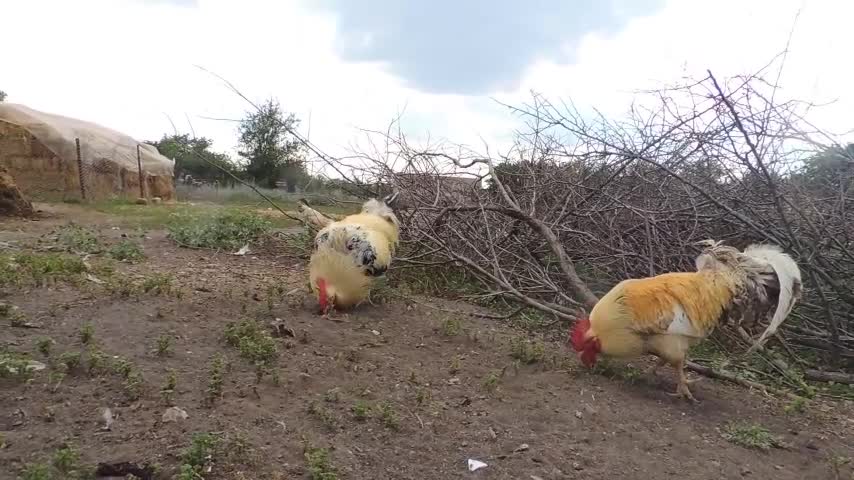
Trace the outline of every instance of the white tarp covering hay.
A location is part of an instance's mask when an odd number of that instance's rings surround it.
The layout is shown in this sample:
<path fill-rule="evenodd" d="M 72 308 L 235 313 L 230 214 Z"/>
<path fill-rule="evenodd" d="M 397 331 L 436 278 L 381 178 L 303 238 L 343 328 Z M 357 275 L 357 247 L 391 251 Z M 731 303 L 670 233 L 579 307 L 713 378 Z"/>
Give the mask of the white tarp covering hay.
<path fill-rule="evenodd" d="M 50 201 L 82 199 L 75 140 L 79 137 L 86 199 L 139 198 L 139 178 L 137 160 L 137 145 L 140 145 L 140 155 L 146 194 L 150 197 L 159 197 L 165 200 L 173 199 L 175 194 L 173 176 L 174 162 L 158 153 L 155 147 L 139 142 L 124 134 L 90 122 L 42 112 L 18 104 L 0 103 L 0 166 L 5 167 L 25 196 L 34 200 Z"/>

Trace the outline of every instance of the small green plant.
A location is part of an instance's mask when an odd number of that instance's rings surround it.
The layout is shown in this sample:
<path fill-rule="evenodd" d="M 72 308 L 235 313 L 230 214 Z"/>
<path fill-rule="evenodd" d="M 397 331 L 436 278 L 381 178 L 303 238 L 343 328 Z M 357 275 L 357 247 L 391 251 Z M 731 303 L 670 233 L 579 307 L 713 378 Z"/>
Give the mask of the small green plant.
<path fill-rule="evenodd" d="M 852 458 L 831 452 L 828 455 L 828 463 L 836 479 L 840 479 L 843 478 L 841 469 L 852 462 Z"/>
<path fill-rule="evenodd" d="M 351 408 L 354 418 L 358 421 L 366 421 L 370 416 L 371 407 L 365 402 L 361 400 L 357 400 Z"/>
<path fill-rule="evenodd" d="M 55 343 L 51 338 L 47 337 L 43 337 L 36 341 L 36 348 L 43 356 L 48 357 L 50 356 L 52 347 Z"/>
<path fill-rule="evenodd" d="M 459 319 L 455 318 L 447 318 L 442 322 L 441 327 L 441 331 L 444 336 L 455 336 L 459 335 L 462 331 L 462 323 Z"/>
<path fill-rule="evenodd" d="M 119 261 L 133 263 L 141 261 L 145 258 L 142 248 L 139 244 L 131 240 L 125 239 L 110 247 L 107 253 L 110 258 Z"/>
<path fill-rule="evenodd" d="M 415 399 L 418 405 L 422 405 L 427 402 L 430 398 L 430 394 L 428 389 L 422 388 L 416 391 Z"/>
<path fill-rule="evenodd" d="M 225 339 L 226 343 L 238 349 L 240 356 L 252 362 L 256 369 L 256 381 L 260 382 L 264 374 L 270 370 L 278 354 L 276 342 L 268 332 L 256 321 L 249 318 L 236 323 L 229 323 L 225 330 Z"/>
<path fill-rule="evenodd" d="M 59 364 L 63 366 L 67 373 L 71 373 L 75 371 L 81 364 L 82 355 L 80 351 L 67 351 L 62 353 L 59 357 Z"/>
<path fill-rule="evenodd" d="M 252 212 L 238 209 L 229 209 L 222 211 L 200 214 L 189 212 L 181 212 L 174 214 L 167 225 L 170 238 L 181 246 L 212 249 L 224 249 L 233 250 L 255 241 L 272 230 L 272 224 L 264 218 Z"/>
<path fill-rule="evenodd" d="M 482 382 L 482 388 L 486 391 L 491 394 L 497 391 L 499 385 L 500 379 L 500 373 L 493 371 L 486 375 L 486 376 Z"/>
<path fill-rule="evenodd" d="M 28 380 L 32 376 L 32 372 L 30 368 L 30 361 L 26 356 L 8 351 L 4 349 L 0 349 L 0 378 L 12 378 L 24 381 Z"/>
<path fill-rule="evenodd" d="M 807 398 L 801 397 L 797 397 L 784 407 L 784 412 L 788 414 L 797 413 L 801 413 L 805 412 L 808 402 Z"/>
<path fill-rule="evenodd" d="M 96 233 L 84 227 L 72 223 L 67 225 L 60 227 L 54 231 L 57 243 L 71 253 L 94 254 L 99 253 L 104 250 Z"/>
<path fill-rule="evenodd" d="M 172 397 L 177 387 L 177 373 L 174 369 L 170 369 L 168 373 L 164 384 L 160 391 L 162 397 L 165 403 L 171 403 Z"/>
<path fill-rule="evenodd" d="M 778 445 L 778 441 L 773 436 L 767 429 L 759 425 L 740 422 L 734 422 L 726 425 L 723 430 L 723 437 L 727 440 L 737 445 L 747 448 L 753 448 L 763 450 L 767 450 Z"/>
<path fill-rule="evenodd" d="M 337 426 L 337 420 L 334 414 L 318 403 L 313 401 L 309 404 L 308 413 L 317 419 L 327 428 L 331 430 Z"/>
<path fill-rule="evenodd" d="M 210 460 L 219 444 L 219 439 L 209 433 L 198 433 L 193 435 L 190 446 L 182 453 L 182 464 L 180 468 L 180 473 L 178 477 L 181 480 L 191 480 L 205 479 L 202 475 L 204 468 Z"/>
<path fill-rule="evenodd" d="M 73 446 L 69 445 L 65 445 L 54 453 L 50 461 L 28 464 L 23 468 L 18 476 L 19 480 L 81 480 L 94 478 L 94 469 L 86 466 L 81 463 L 79 454 Z"/>
<path fill-rule="evenodd" d="M 205 394 L 205 401 L 207 405 L 212 406 L 216 400 L 222 397 L 224 380 L 223 379 L 225 364 L 224 359 L 217 354 L 212 361 L 209 373 L 209 379 L 207 388 Z"/>
<path fill-rule="evenodd" d="M 56 280 L 70 280 L 79 279 L 83 273 L 88 269 L 82 259 L 72 255 L 52 253 L 26 253 L 18 255 L 8 255 L 0 254 L 0 285 L 28 285 L 43 286 L 47 281 Z"/>
<path fill-rule="evenodd" d="M 338 403 L 340 399 L 340 390 L 338 387 L 327 390 L 324 395 L 324 400 L 329 403 Z"/>
<path fill-rule="evenodd" d="M 134 370 L 134 366 L 129 360 L 122 358 L 117 358 L 113 364 L 113 371 L 124 378 L 127 379 Z"/>
<path fill-rule="evenodd" d="M 93 340 L 94 336 L 94 332 L 95 332 L 93 324 L 90 322 L 86 322 L 80 327 L 79 335 L 81 342 L 85 345 L 89 344 Z"/>
<path fill-rule="evenodd" d="M 607 358 L 603 358 L 598 361 L 592 370 L 593 373 L 605 376 L 609 378 L 622 380 L 628 383 L 633 383 L 643 377 L 644 373 L 643 371 L 631 365 L 613 361 Z"/>
<path fill-rule="evenodd" d="M 162 335 L 157 338 L 156 344 L 156 352 L 157 356 L 165 356 L 171 353 L 171 346 L 172 338 L 167 335 Z"/>
<path fill-rule="evenodd" d="M 329 458 L 329 451 L 324 448 L 307 447 L 304 453 L 308 470 L 311 480 L 338 480 L 338 475 L 336 469 L 332 464 Z"/>
<path fill-rule="evenodd" d="M 141 397 L 144 383 L 142 375 L 137 371 L 133 369 L 127 376 L 123 385 L 124 392 L 128 400 L 133 401 L 137 400 Z"/>
<path fill-rule="evenodd" d="M 51 480 L 54 478 L 51 467 L 47 465 L 39 463 L 37 464 L 27 464 L 22 471 L 20 475 L 20 480 Z"/>
<path fill-rule="evenodd" d="M 511 340 L 511 356 L 523 363 L 530 364 L 542 362 L 545 357 L 545 347 L 543 343 L 536 341 L 530 341 L 522 337 L 517 337 Z"/>
<path fill-rule="evenodd" d="M 379 419 L 386 428 L 393 430 L 399 430 L 400 427 L 399 418 L 396 412 L 391 404 L 386 402 L 381 404 L 377 407 Z"/>
<path fill-rule="evenodd" d="M 60 449 L 54 454 L 53 465 L 56 470 L 62 473 L 67 474 L 74 472 L 78 468 L 79 458 L 79 453 L 75 450 L 73 446 L 68 445 Z"/>
<path fill-rule="evenodd" d="M 10 326 L 15 327 L 22 327 L 26 326 L 26 315 L 23 314 L 18 307 L 10 304 L 0 303 L 0 319 L 8 320 Z"/>
<path fill-rule="evenodd" d="M 107 290 L 113 294 L 121 297 L 126 298 L 136 295 L 140 292 L 140 286 L 130 279 L 124 276 L 120 276 L 116 277 L 113 277 L 106 285 Z"/>
<path fill-rule="evenodd" d="M 66 377 L 66 373 L 61 371 L 51 371 L 48 376 L 48 384 L 52 385 L 51 390 L 52 392 L 56 392 L 64 379 Z"/>
<path fill-rule="evenodd" d="M 140 289 L 145 293 L 152 293 L 158 295 L 169 295 L 175 293 L 173 285 L 173 279 L 169 274 L 156 273 L 146 278 L 140 283 Z"/>
<path fill-rule="evenodd" d="M 453 357 L 450 363 L 449 369 L 449 373 L 453 375 L 458 373 L 461 369 L 461 360 L 459 356 L 458 355 Z"/>
<path fill-rule="evenodd" d="M 93 345 L 90 345 L 87 350 L 88 364 L 87 370 L 90 375 L 96 375 L 100 372 L 106 369 L 109 362 L 109 357 Z"/>

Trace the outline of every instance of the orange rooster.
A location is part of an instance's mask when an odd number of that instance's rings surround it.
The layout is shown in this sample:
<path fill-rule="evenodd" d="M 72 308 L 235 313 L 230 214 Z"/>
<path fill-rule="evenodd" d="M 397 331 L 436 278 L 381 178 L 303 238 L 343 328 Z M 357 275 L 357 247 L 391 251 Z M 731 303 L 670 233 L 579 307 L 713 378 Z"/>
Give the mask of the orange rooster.
<path fill-rule="evenodd" d="M 318 229 L 309 265 L 309 280 L 311 289 L 318 297 L 321 312 L 325 314 L 331 307 L 346 308 L 355 306 L 367 299 L 375 280 L 384 276 L 391 263 L 398 242 L 399 222 L 391 207 L 399 194 L 394 193 L 381 200 L 371 199 L 364 203 L 360 212 L 335 221 L 312 209 L 303 200 L 298 211 L 306 223 Z"/>
<path fill-rule="evenodd" d="M 648 354 L 657 355 L 658 361 L 648 372 L 653 375 L 662 364 L 669 363 L 677 370 L 679 377 L 677 391 L 673 394 L 697 402 L 689 389 L 684 369 L 689 348 L 704 339 L 720 324 L 730 321 L 739 324 L 749 313 L 768 312 L 770 300 L 777 300 L 778 305 L 771 323 L 761 337 L 760 342 L 776 329 L 789 313 L 800 295 L 801 285 L 800 272 L 795 262 L 777 247 L 770 245 L 752 245 L 742 252 L 713 241 L 703 241 L 707 248 L 696 260 L 697 272 L 668 273 L 649 278 L 624 280 L 611 289 L 593 308 L 588 318 L 580 318 L 572 328 L 569 340 L 583 363 L 590 368 L 600 353 L 607 356 L 627 358 Z"/>

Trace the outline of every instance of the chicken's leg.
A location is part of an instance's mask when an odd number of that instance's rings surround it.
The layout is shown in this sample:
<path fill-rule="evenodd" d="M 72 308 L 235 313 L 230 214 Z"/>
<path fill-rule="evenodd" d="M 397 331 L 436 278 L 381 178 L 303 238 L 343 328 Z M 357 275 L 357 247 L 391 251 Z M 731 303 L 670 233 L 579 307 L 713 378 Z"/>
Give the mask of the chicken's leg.
<path fill-rule="evenodd" d="M 659 368 L 667 363 L 666 359 L 658 357 L 655 364 L 647 370 L 646 375 L 654 377 L 657 376 L 657 372 L 658 368 Z"/>
<path fill-rule="evenodd" d="M 699 403 L 691 393 L 688 387 L 689 382 L 685 372 L 685 359 L 683 358 L 678 361 L 674 366 L 676 368 L 679 378 L 678 384 L 676 392 L 668 395 L 686 398 L 688 400 L 695 403 Z"/>

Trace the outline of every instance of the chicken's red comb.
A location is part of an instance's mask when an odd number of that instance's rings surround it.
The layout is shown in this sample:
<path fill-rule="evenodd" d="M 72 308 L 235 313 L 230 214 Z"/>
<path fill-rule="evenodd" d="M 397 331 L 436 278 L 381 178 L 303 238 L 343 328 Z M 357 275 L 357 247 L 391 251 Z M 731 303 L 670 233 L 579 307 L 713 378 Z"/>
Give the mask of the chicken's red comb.
<path fill-rule="evenodd" d="M 325 314 L 327 312 L 328 302 L 326 283 L 323 278 L 317 278 L 318 295 L 318 299 L 320 307 L 321 314 Z"/>
<path fill-rule="evenodd" d="M 584 350 L 585 336 L 586 332 L 590 329 L 591 324 L 589 318 L 580 318 L 575 323 L 570 334 L 570 341 L 574 350 L 578 352 Z"/>

